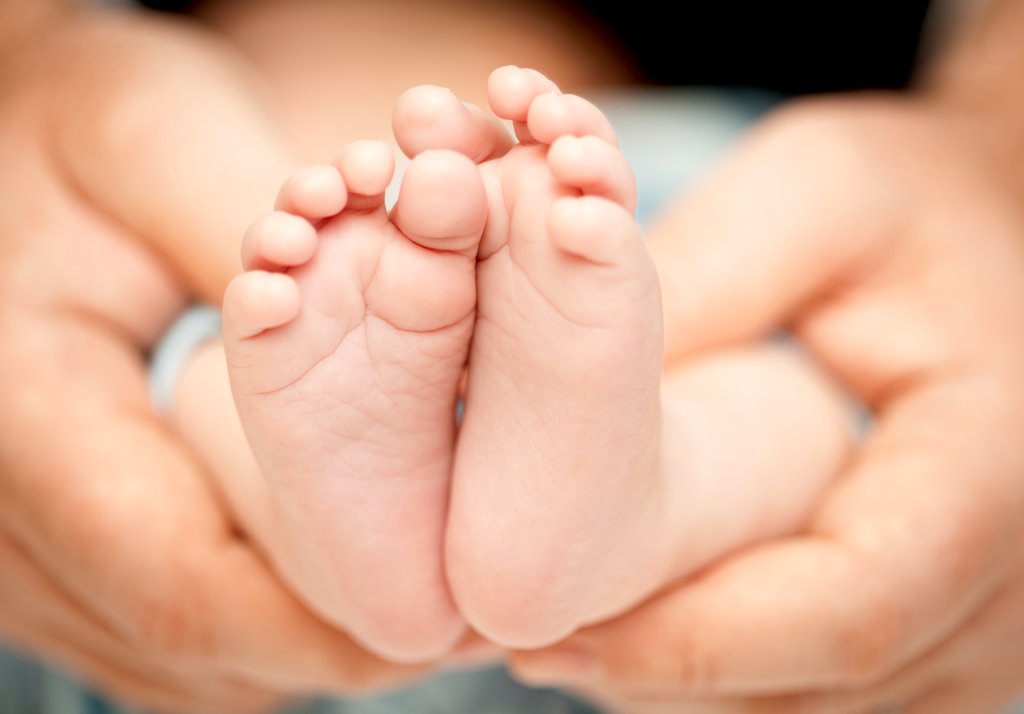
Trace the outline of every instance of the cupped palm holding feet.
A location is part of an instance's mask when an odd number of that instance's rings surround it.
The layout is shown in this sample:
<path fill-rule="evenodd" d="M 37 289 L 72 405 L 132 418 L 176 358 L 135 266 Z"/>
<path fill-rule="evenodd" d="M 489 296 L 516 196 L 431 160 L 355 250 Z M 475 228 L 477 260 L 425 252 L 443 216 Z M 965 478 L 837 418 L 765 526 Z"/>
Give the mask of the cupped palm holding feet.
<path fill-rule="evenodd" d="M 532 648 L 556 642 L 582 625 L 613 616 L 729 549 L 796 529 L 820 488 L 839 465 L 846 447 L 842 410 L 828 383 L 794 355 L 771 346 L 749 354 L 725 354 L 662 382 L 662 320 L 657 272 L 633 217 L 636 188 L 605 116 L 580 97 L 565 95 L 539 73 L 507 66 L 493 73 L 488 88 L 493 116 L 436 87 L 417 87 L 399 98 L 394 117 L 395 138 L 411 160 L 390 213 L 383 199 L 395 167 L 389 147 L 375 142 L 353 143 L 332 166 L 305 168 L 284 185 L 274 212 L 256 222 L 243 240 L 244 272 L 230 285 L 223 304 L 224 346 L 236 409 L 283 526 L 254 536 L 276 555 L 277 567 L 312 608 L 380 654 L 404 662 L 443 657 L 470 627 L 503 647 Z M 496 117 L 513 122 L 519 142 L 512 141 Z M 456 404 L 464 384 L 465 415 L 456 423 Z"/>

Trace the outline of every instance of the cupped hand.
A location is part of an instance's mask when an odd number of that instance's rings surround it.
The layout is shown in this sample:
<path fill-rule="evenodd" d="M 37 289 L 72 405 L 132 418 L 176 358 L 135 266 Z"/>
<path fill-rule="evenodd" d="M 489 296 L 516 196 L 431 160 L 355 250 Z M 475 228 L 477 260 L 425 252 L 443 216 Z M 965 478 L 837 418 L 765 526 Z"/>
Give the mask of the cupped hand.
<path fill-rule="evenodd" d="M 8 305 L 1 313 L 0 332 L 10 339 L 0 361 L 0 386 L 5 396 L 0 444 L 0 560 L 5 574 L 0 589 L 0 636 L 73 670 L 116 696 L 160 710 L 216 712 L 253 709 L 288 695 L 367 690 L 414 676 L 418 670 L 388 664 L 364 652 L 342 633 L 317 620 L 287 590 L 244 536 L 234 530 L 232 519 L 204 478 L 201 468 L 175 436 L 156 419 L 146 401 L 145 378 L 139 353 L 97 315 L 76 315 L 68 305 L 44 309 Z"/>
<path fill-rule="evenodd" d="M 616 620 L 581 632 L 552 649 L 517 655 L 516 667 L 525 679 L 586 687 L 643 711 L 681 710 L 687 702 L 699 711 L 902 711 L 985 711 L 1006 700 L 1024 681 L 1019 635 L 1024 627 L 1024 439 L 1024 236 L 1020 208 L 1007 199 L 967 130 L 913 99 L 867 98 L 817 100 L 783 110 L 765 122 L 705 185 L 668 216 L 653 235 L 665 293 L 668 360 L 790 328 L 829 371 L 872 410 L 875 423 L 800 535 L 749 547 Z"/>
<path fill-rule="evenodd" d="M 76 673 L 118 698 L 159 711 L 250 711 L 297 694 L 369 690 L 413 677 L 424 670 L 388 664 L 366 653 L 342 633 L 316 619 L 286 589 L 241 532 L 191 452 L 150 408 L 144 354 L 185 300 L 184 283 L 201 284 L 204 276 L 173 272 L 139 236 L 87 198 L 87 192 L 64 172 L 58 149 L 51 142 L 52 117 L 42 111 L 53 104 L 39 61 L 14 68 L 4 65 L 0 93 L 0 325 L 0 637 Z M 204 207 L 185 204 L 172 209 L 182 222 Z M 142 158 L 136 165 L 140 184 L 148 180 Z M 175 177 L 153 176 L 154 187 Z M 196 256 L 195 271 L 204 268 L 203 256 Z"/>

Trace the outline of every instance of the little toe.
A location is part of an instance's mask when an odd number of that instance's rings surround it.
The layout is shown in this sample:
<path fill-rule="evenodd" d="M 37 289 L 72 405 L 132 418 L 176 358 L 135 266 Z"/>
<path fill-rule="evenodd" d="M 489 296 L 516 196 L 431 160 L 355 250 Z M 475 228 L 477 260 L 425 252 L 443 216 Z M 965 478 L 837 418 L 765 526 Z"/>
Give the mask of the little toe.
<path fill-rule="evenodd" d="M 384 202 L 384 194 L 393 177 L 395 169 L 395 161 L 392 148 L 382 141 L 365 140 L 355 142 L 346 147 L 335 162 L 335 166 L 342 177 L 348 192 L 347 208 L 361 210 L 382 206 Z"/>
<path fill-rule="evenodd" d="M 278 194 L 275 209 L 296 214 L 310 220 L 324 219 L 340 213 L 346 205 L 347 191 L 341 175 L 334 166 L 309 166 L 298 170 L 287 179 Z"/>
<path fill-rule="evenodd" d="M 407 237 L 416 243 L 427 248 L 475 255 L 487 216 L 487 199 L 481 175 L 475 164 L 463 155 L 451 151 L 438 150 L 422 153 L 412 161 L 404 174 L 399 196 L 392 214 L 392 220 Z"/>
<path fill-rule="evenodd" d="M 535 98 L 528 109 L 527 128 L 536 141 L 550 144 L 563 135 L 586 136 L 596 136 L 617 147 L 618 142 L 611 124 L 600 109 L 587 100 L 575 95 L 543 94 Z"/>
<path fill-rule="evenodd" d="M 595 136 L 580 137 L 565 135 L 555 140 L 548 153 L 549 166 L 555 178 L 561 183 L 578 189 L 585 194 L 603 197 L 621 205 L 632 214 L 636 210 L 637 197 L 635 181 L 631 167 L 619 149 Z"/>
<path fill-rule="evenodd" d="M 280 211 L 275 211 L 255 221 L 247 231 L 243 239 L 241 253 L 242 265 L 245 270 L 262 270 L 267 271 L 302 265 L 310 260 L 316 252 L 317 236 L 316 231 L 308 221 L 298 216 Z"/>
<path fill-rule="evenodd" d="M 631 214 L 620 205 L 596 196 L 560 197 L 551 206 L 548 218 L 548 230 L 552 243 L 566 253 L 594 264 L 606 266 L 617 266 L 632 264 L 635 258 L 647 255 L 641 232 Z"/>
<path fill-rule="evenodd" d="M 299 289 L 294 279 L 285 274 L 260 271 L 251 271 L 238 276 L 230 283 L 226 291 L 223 306 L 223 326 L 225 342 L 230 347 L 270 329 L 281 326 L 291 321 L 298 315 L 301 304 Z"/>
<path fill-rule="evenodd" d="M 506 153 L 513 144 L 511 137 L 499 120 L 477 106 L 463 102 L 447 88 L 428 85 L 421 85 L 408 90 L 398 98 L 393 111 L 392 122 L 395 139 L 404 153 L 411 158 L 429 150 L 446 149 L 460 153 L 478 163 Z"/>

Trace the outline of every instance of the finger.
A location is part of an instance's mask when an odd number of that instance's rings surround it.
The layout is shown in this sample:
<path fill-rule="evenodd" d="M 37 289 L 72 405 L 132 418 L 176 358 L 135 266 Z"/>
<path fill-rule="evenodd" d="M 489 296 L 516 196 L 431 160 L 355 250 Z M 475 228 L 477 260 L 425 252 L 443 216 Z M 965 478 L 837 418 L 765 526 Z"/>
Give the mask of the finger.
<path fill-rule="evenodd" d="M 954 702 L 988 693 L 992 694 L 996 703 L 1004 703 L 1013 692 L 1024 688 L 1024 660 L 1019 655 L 1020 643 L 1024 637 L 1024 617 L 1020 605 L 1024 596 L 1024 574 L 1018 574 L 982 611 L 952 636 L 902 670 L 875 686 L 860 690 L 831 692 L 810 697 L 809 701 L 822 711 L 855 714 L 885 705 L 900 711 L 929 711 L 947 698 Z M 995 711 L 997 707 L 989 708 L 967 707 L 948 711 Z"/>
<path fill-rule="evenodd" d="M 898 710 L 907 714 L 962 714 L 969 712 L 983 714 L 988 713 L 995 714 L 1005 710 L 1020 695 L 1022 688 L 1020 678 L 1007 678 L 995 679 L 990 677 L 980 676 L 969 682 L 958 682 L 939 689 L 913 703 Z"/>
<path fill-rule="evenodd" d="M 17 441 L 19 469 L 5 479 L 12 523 L 32 557 L 58 585 L 134 646 L 159 660 L 203 665 L 278 689 L 303 691 L 376 686 L 414 672 L 365 656 L 348 638 L 316 620 L 286 590 L 248 546 L 236 539 L 215 497 L 188 456 L 149 413 L 141 371 L 131 350 L 95 331 L 64 326 L 57 330 L 37 321 L 25 342 L 54 340 L 43 354 L 77 354 L 74 366 L 55 360 L 36 360 L 38 383 L 16 390 L 20 394 L 55 394 L 61 403 L 63 430 L 53 431 L 44 411 L 25 405 L 5 414 L 4 425 L 26 436 Z"/>
<path fill-rule="evenodd" d="M 4 606 L 0 611 L 0 617 L 22 623 L 35 622 L 47 622 L 48 626 L 79 642 L 90 642 L 104 654 L 113 654 L 118 651 L 123 652 L 123 647 L 95 617 L 53 584 L 38 568 L 34 566 L 19 548 L 4 534 L 0 539 L 0 562 L 5 576 L 0 587 L 0 601 Z"/>
<path fill-rule="evenodd" d="M 920 395 L 885 418 L 859 464 L 839 482 L 811 536 L 755 548 L 618 620 L 580 633 L 565 644 L 576 651 L 573 672 L 554 674 L 566 661 L 553 652 L 555 665 L 523 655 L 519 665 L 548 673 L 549 681 L 567 681 L 581 677 L 641 691 L 722 694 L 787 692 L 819 688 L 865 686 L 879 681 L 954 631 L 993 590 L 1012 559 L 1017 517 L 1023 507 L 1016 483 L 1006 475 L 1024 469 L 1013 449 L 1007 424 L 1020 423 L 986 404 L 978 408 L 977 424 L 960 424 L 957 416 L 978 397 L 952 390 Z"/>
<path fill-rule="evenodd" d="M 294 161 L 287 138 L 267 112 L 244 69 L 218 39 L 168 25 L 148 30 L 137 22 L 127 21 L 83 28 L 81 42 L 66 43 L 52 95 L 62 106 L 79 94 L 84 81 L 94 83 L 88 102 L 76 102 L 76 112 L 61 112 L 53 124 L 56 155 L 68 176 L 97 214 L 109 217 L 135 239 L 149 243 L 189 284 L 191 292 L 218 303 L 230 278 L 237 273 L 238 239 L 252 218 L 265 210 Z M 116 71 L 118 66 L 135 68 L 132 72 Z"/>
<path fill-rule="evenodd" d="M 878 177 L 865 175 L 867 169 L 846 140 L 812 122 L 789 122 L 787 115 L 770 121 L 754 131 L 703 184 L 651 228 L 650 245 L 662 275 L 668 359 L 726 342 L 769 333 L 844 272 L 864 259 L 887 228 L 890 204 L 898 200 Z"/>
<path fill-rule="evenodd" d="M 205 692 L 201 682 L 183 681 L 168 683 L 137 675 L 110 661 L 106 661 L 83 650 L 66 646 L 58 639 L 36 631 L 32 635 L 32 644 L 25 644 L 26 651 L 50 660 L 76 677 L 80 678 L 105 696 L 133 707 L 141 707 L 152 711 L 240 714 L 268 711 L 283 700 L 281 696 L 250 692 L 241 687 L 236 691 Z"/>
<path fill-rule="evenodd" d="M 264 711 L 281 701 L 282 697 L 241 686 L 220 686 L 214 689 L 202 681 L 174 680 L 166 681 L 157 676 L 140 674 L 123 665 L 123 660 L 113 660 L 97 654 L 88 647 L 69 642 L 58 633 L 50 632 L 38 626 L 28 628 L 27 623 L 3 620 L 0 628 L 7 639 L 25 652 L 66 670 L 113 698 L 133 706 L 138 706 L 159 711 L 178 712 L 242 713 Z"/>
<path fill-rule="evenodd" d="M 68 668 L 116 697 L 149 707 L 218 711 L 249 711 L 265 707 L 280 698 L 269 693 L 203 673 L 194 681 L 178 672 L 147 660 L 106 629 L 56 587 L 7 539 L 0 539 L 0 559 L 5 577 L 0 593 L 0 633 L 6 639 L 47 660 Z"/>
<path fill-rule="evenodd" d="M 993 239 L 987 251 L 972 250 L 958 236 L 974 234 L 962 223 L 935 219 L 924 236 L 888 234 L 885 245 L 857 219 L 862 199 L 820 193 L 831 171 L 847 175 L 859 168 L 841 142 L 823 164 L 815 152 L 775 187 L 742 164 L 693 211 L 704 218 L 673 237 L 693 252 L 675 256 L 671 274 L 692 298 L 673 318 L 690 346 L 759 334 L 801 315 L 801 324 L 826 365 L 878 405 L 879 421 L 859 460 L 838 480 L 808 538 L 752 550 L 629 616 L 571 638 L 566 651 L 521 657 L 520 664 L 537 672 L 571 668 L 574 674 L 647 690 L 764 693 L 876 683 L 949 634 L 981 605 L 1006 571 L 1024 495 L 1017 476 L 1024 468 L 1012 425 L 1024 422 L 1024 406 L 1017 397 L 1024 355 L 1016 325 L 1022 306 L 1019 249 L 991 219 L 999 211 L 979 210 L 985 235 Z M 789 134 L 752 143 L 756 166 L 783 166 L 799 143 Z M 895 295 L 870 279 L 916 265 Z M 737 198 L 764 221 L 735 220 Z M 869 277 L 854 276 L 880 244 Z M 872 181 L 856 181 L 857 196 L 871 195 Z M 834 239 L 825 229 L 850 226 L 856 230 Z M 985 331 L 966 314 L 986 314 Z M 974 301 L 974 311 L 963 310 L 964 298 Z M 825 133 L 825 149 L 838 137 Z M 810 129 L 795 136 L 811 142 Z"/>

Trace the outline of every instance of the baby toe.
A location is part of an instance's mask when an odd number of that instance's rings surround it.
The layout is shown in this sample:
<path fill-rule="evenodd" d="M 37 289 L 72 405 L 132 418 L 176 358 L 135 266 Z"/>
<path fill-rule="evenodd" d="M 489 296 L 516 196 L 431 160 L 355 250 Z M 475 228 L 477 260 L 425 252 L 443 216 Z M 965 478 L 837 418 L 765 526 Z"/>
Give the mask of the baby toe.
<path fill-rule="evenodd" d="M 635 180 L 632 170 L 622 153 L 614 146 L 595 136 L 580 137 L 565 135 L 555 140 L 548 153 L 548 162 L 553 175 L 560 183 L 577 189 L 586 195 L 603 197 L 620 205 L 632 214 L 636 208 L 637 196 Z"/>
<path fill-rule="evenodd" d="M 275 211 L 255 221 L 245 234 L 242 244 L 241 258 L 244 270 L 273 270 L 285 267 L 294 267 L 308 262 L 315 254 L 317 238 L 316 231 L 308 221 L 296 215 L 279 211 Z"/>
<path fill-rule="evenodd" d="M 466 157 L 452 151 L 430 151 L 417 156 L 406 170 L 392 218 L 402 233 L 419 245 L 436 250 L 471 252 L 475 255 L 487 216 L 487 199 L 479 169 Z"/>
<path fill-rule="evenodd" d="M 394 175 L 395 169 L 395 161 L 392 148 L 382 141 L 365 140 L 354 142 L 345 148 L 334 164 L 341 176 L 348 192 L 347 209 L 363 210 L 378 207 L 384 204 L 384 194 Z"/>
<path fill-rule="evenodd" d="M 414 157 L 427 150 L 444 149 L 455 151 L 477 162 L 504 154 L 512 145 L 512 139 L 505 127 L 492 115 L 474 105 L 462 102 L 447 88 L 424 85 L 408 90 L 399 97 L 394 109 L 392 123 L 396 141 L 407 156 Z"/>
<path fill-rule="evenodd" d="M 613 266 L 631 262 L 632 257 L 647 255 L 640 230 L 631 214 L 618 204 L 596 196 L 562 197 L 552 204 L 548 218 L 548 230 L 553 244 L 566 253 L 595 264 Z"/>
<path fill-rule="evenodd" d="M 260 271 L 251 271 L 238 276 L 228 285 L 223 304 L 223 325 L 225 341 L 228 347 L 241 341 L 254 337 L 267 330 L 284 325 L 297 317 L 301 304 L 299 289 L 294 279 L 285 274 Z"/>
<path fill-rule="evenodd" d="M 509 65 L 493 70 L 488 81 L 488 101 L 493 112 L 499 117 L 517 122 L 526 122 L 531 103 L 540 95 L 559 92 L 557 85 L 541 73 L 534 70 Z"/>
<path fill-rule="evenodd" d="M 345 208 L 347 197 L 347 190 L 340 173 L 333 166 L 310 166 L 298 170 L 289 177 L 279 191 L 275 207 L 279 210 L 295 214 L 311 220 L 318 220 L 336 215 Z"/>
<path fill-rule="evenodd" d="M 576 95 L 544 94 L 536 97 L 530 105 L 527 120 L 527 126 L 534 139 L 542 143 L 553 143 L 558 137 L 566 135 L 583 136 L 596 136 L 613 145 L 618 144 L 614 131 L 608 119 L 594 104 Z"/>

